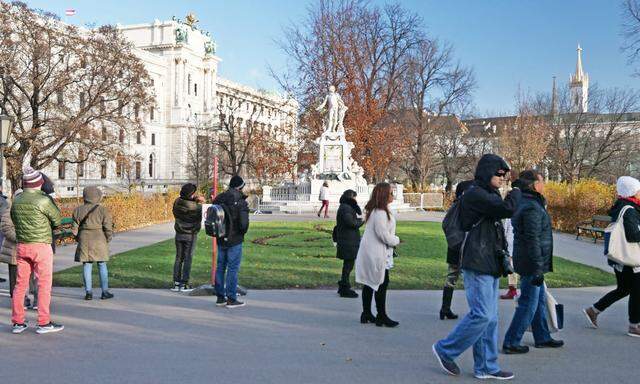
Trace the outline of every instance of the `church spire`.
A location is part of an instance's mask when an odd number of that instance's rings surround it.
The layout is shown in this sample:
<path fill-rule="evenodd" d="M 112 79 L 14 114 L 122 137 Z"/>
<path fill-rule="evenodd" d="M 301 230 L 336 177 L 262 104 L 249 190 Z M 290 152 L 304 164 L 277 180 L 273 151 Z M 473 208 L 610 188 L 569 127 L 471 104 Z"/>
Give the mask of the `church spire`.
<path fill-rule="evenodd" d="M 574 113 L 583 113 L 587 112 L 588 102 L 588 97 L 589 77 L 584 71 L 582 61 L 582 48 L 578 43 L 577 50 L 576 72 L 570 76 L 571 104 L 571 111 Z"/>

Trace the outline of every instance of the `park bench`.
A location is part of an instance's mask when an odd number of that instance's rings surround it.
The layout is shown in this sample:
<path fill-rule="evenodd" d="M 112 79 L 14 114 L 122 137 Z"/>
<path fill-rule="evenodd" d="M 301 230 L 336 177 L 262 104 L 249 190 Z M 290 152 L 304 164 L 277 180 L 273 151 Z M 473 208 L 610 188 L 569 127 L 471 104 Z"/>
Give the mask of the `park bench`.
<path fill-rule="evenodd" d="M 598 238 L 603 238 L 605 228 L 611 223 L 612 219 L 610 216 L 604 215 L 595 215 L 589 220 L 578 223 L 576 227 L 577 232 L 576 239 L 577 241 L 581 235 L 588 234 L 593 237 L 594 243 L 597 242 Z"/>
<path fill-rule="evenodd" d="M 57 239 L 63 242 L 68 239 L 72 239 L 74 237 L 72 229 L 73 225 L 73 219 L 70 217 L 62 218 L 60 227 L 56 231 L 56 239 Z"/>

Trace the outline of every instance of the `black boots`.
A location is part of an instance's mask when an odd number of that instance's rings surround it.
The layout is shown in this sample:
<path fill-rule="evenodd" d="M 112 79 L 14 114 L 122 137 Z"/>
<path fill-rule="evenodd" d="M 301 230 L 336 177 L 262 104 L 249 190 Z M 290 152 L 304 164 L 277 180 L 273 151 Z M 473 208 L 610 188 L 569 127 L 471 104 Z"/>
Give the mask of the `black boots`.
<path fill-rule="evenodd" d="M 399 325 L 399 322 L 393 320 L 389 318 L 386 314 L 387 313 L 378 313 L 378 314 L 375 319 L 375 322 L 376 326 L 381 327 L 383 326 L 388 327 L 395 327 Z"/>
<path fill-rule="evenodd" d="M 450 309 L 454 288 L 445 286 L 443 289 L 443 293 L 442 306 L 440 312 L 440 320 L 449 319 L 457 319 L 458 315 L 454 314 Z"/>
<path fill-rule="evenodd" d="M 351 289 L 350 285 L 349 284 L 345 284 L 341 281 L 338 282 L 339 288 L 337 293 L 341 296 L 339 297 L 348 298 L 357 298 L 359 297 L 358 293 Z"/>
<path fill-rule="evenodd" d="M 362 312 L 360 320 L 361 324 L 374 323 L 376 322 L 376 317 L 370 312 Z"/>

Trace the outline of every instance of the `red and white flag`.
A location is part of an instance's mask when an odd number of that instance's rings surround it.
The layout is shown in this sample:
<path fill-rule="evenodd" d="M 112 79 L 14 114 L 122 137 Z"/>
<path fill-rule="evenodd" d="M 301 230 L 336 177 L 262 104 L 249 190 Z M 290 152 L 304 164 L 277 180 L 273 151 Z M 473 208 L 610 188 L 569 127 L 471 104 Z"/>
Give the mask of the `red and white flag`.
<path fill-rule="evenodd" d="M 67 16 L 71 16 L 75 15 L 76 12 L 75 9 L 66 9 L 65 11 L 65 15 Z"/>

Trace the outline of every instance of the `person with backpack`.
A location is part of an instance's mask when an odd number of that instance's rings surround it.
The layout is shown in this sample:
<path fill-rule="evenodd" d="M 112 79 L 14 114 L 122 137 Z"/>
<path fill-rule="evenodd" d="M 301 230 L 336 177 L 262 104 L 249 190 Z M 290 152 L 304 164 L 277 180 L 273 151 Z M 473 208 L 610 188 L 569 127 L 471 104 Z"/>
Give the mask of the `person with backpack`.
<path fill-rule="evenodd" d="M 173 275 L 174 287 L 170 290 L 175 291 L 190 292 L 194 289 L 189 283 L 190 274 L 193 255 L 195 251 L 198 234 L 201 228 L 202 216 L 202 203 L 204 203 L 204 198 L 196 193 L 197 189 L 196 184 L 188 183 L 182 186 L 179 197 L 174 201 L 173 208 L 175 236 L 176 255 L 174 264 Z"/>
<path fill-rule="evenodd" d="M 383 182 L 376 185 L 372 191 L 370 199 L 365 206 L 365 220 L 367 224 L 358 251 L 356 259 L 356 282 L 363 284 L 362 295 L 362 303 L 363 309 L 360 320 L 361 324 L 374 323 L 379 327 L 396 327 L 399 323 L 389 318 L 386 312 L 386 295 L 389 282 L 389 272 L 394 266 L 395 247 L 399 246 L 400 240 L 396 233 L 396 219 L 389 209 L 389 204 L 394 200 L 390 184 Z M 377 314 L 374 318 L 371 309 L 372 299 L 375 296 Z"/>
<path fill-rule="evenodd" d="M 617 285 L 615 289 L 605 295 L 597 302 L 583 311 L 591 327 L 598 328 L 598 316 L 614 303 L 628 296 L 628 318 L 629 322 L 627 335 L 634 337 L 640 337 L 640 266 L 630 266 L 621 264 L 609 259 L 608 264 L 614 269 Z M 630 176 L 622 176 L 617 181 L 617 192 L 618 198 L 609 212 L 614 223 L 623 220 L 625 238 L 627 243 L 640 243 L 640 181 Z M 605 254 L 608 254 L 608 242 L 605 246 Z M 624 209 L 624 215 L 620 216 Z"/>
<path fill-rule="evenodd" d="M 61 213 L 41 189 L 43 182 L 42 174 L 30 167 L 23 169 L 22 183 L 23 187 L 23 192 L 15 198 L 11 208 L 11 217 L 15 227 L 17 244 L 16 250 L 17 272 L 17 279 L 12 300 L 12 332 L 18 334 L 27 329 L 27 325 L 25 321 L 24 298 L 28 288 L 30 275 L 34 269 L 38 279 L 38 324 L 36 332 L 40 334 L 62 331 L 65 327 L 50 320 L 50 308 L 53 266 L 52 235 L 52 229 L 61 226 Z"/>
<path fill-rule="evenodd" d="M 242 244 L 249 227 L 249 212 L 246 195 L 241 192 L 245 185 L 244 181 L 238 174 L 231 178 L 228 190 L 215 197 L 212 204 L 222 206 L 225 214 L 225 236 L 218 239 L 218 251 L 217 266 L 215 278 L 215 289 L 217 297 L 216 305 L 231 308 L 245 306 L 244 302 L 237 300 L 237 286 L 242 254 Z"/>
<path fill-rule="evenodd" d="M 447 249 L 447 259 L 448 269 L 443 292 L 442 303 L 440 311 L 440 319 L 457 319 L 459 316 L 451 311 L 451 304 L 454 290 L 460 275 L 460 244 L 450 244 Z M 473 184 L 473 180 L 461 181 L 456 187 L 455 194 L 455 199 L 451 206 L 454 207 L 458 205 L 460 199 L 465 191 Z"/>
<path fill-rule="evenodd" d="M 108 289 L 108 270 L 106 264 L 109 260 L 109 248 L 108 244 L 113 238 L 113 223 L 112 216 L 108 208 L 100 204 L 102 197 L 102 191 L 97 186 L 89 186 L 84 188 L 83 193 L 84 204 L 76 208 L 73 212 L 73 232 L 76 236 L 77 244 L 75 256 L 75 261 L 83 263 L 83 279 L 85 290 L 85 300 L 93 300 L 92 285 L 92 269 L 94 261 L 98 266 L 101 289 L 101 299 L 105 300 L 115 297 Z"/>
<path fill-rule="evenodd" d="M 498 363 L 498 312 L 499 278 L 512 272 L 508 256 L 502 220 L 513 216 L 521 197 L 520 189 L 516 187 L 503 199 L 498 191 L 511 169 L 499 155 L 486 154 L 479 160 L 475 173 L 474 184 L 463 195 L 460 201 L 460 229 L 465 233 L 461 247 L 460 264 L 463 273 L 465 292 L 470 312 L 460 321 L 449 335 L 432 346 L 432 351 L 443 370 L 447 373 L 456 376 L 460 374 L 460 369 L 454 361 L 468 348 L 473 347 L 474 367 L 474 376 L 479 379 L 491 379 L 508 380 L 514 377 L 513 373 L 500 370 Z"/>
<path fill-rule="evenodd" d="M 360 243 L 360 228 L 364 223 L 361 217 L 363 213 L 356 200 L 357 193 L 353 190 L 348 189 L 344 192 L 340 199 L 340 205 L 337 214 L 337 222 L 335 230 L 335 241 L 337 245 L 337 258 L 343 260 L 343 265 L 341 279 L 338 283 L 339 286 L 338 293 L 340 297 L 351 298 L 357 298 L 358 294 L 351 288 L 349 276 L 354 267 Z"/>
<path fill-rule="evenodd" d="M 320 217 L 323 209 L 325 210 L 324 217 L 324 218 L 328 218 L 328 212 L 329 202 L 328 197 L 329 189 L 328 182 L 324 181 L 319 193 L 319 200 L 322 204 L 319 211 L 318 210 L 317 216 Z"/>
<path fill-rule="evenodd" d="M 513 263 L 515 272 L 521 276 L 521 294 L 511 324 L 506 333 L 503 344 L 503 353 L 508 354 L 521 354 L 529 352 L 529 347 L 521 345 L 522 338 L 527 328 L 531 326 L 536 348 L 558 348 L 564 345 L 563 341 L 552 339 L 547 322 L 546 305 L 547 297 L 546 288 L 544 284 L 544 274 L 553 271 L 553 236 L 550 216 L 546 210 L 546 201 L 543 195 L 544 189 L 544 178 L 540 173 L 534 170 L 524 170 L 513 184 L 518 186 L 522 192 L 522 198 L 511 221 L 513 228 Z"/>

